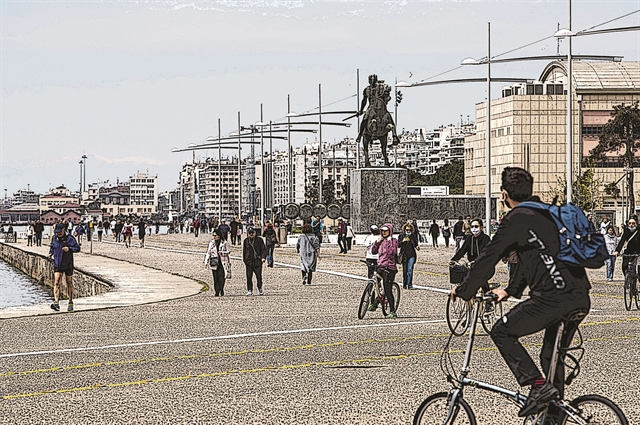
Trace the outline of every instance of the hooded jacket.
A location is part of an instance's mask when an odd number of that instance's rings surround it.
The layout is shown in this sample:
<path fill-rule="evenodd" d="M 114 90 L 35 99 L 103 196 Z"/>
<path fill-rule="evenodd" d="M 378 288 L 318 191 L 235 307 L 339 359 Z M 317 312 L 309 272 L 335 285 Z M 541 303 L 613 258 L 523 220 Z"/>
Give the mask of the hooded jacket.
<path fill-rule="evenodd" d="M 393 224 L 386 223 L 381 227 L 388 227 L 390 231 L 390 235 L 381 241 L 376 241 L 372 247 L 372 254 L 378 254 L 378 259 L 377 263 L 378 267 L 386 268 L 390 270 L 397 270 L 396 264 L 396 260 L 398 245 L 397 239 L 393 238 Z"/>
<path fill-rule="evenodd" d="M 53 257 L 54 269 L 59 269 L 63 262 L 63 256 L 68 256 L 68 263 L 69 267 L 73 268 L 73 258 L 72 253 L 80 251 L 80 247 L 74 237 L 66 233 L 62 238 L 58 238 L 55 234 L 51 241 L 49 255 Z M 69 251 L 65 253 L 63 250 L 64 247 L 68 247 Z"/>

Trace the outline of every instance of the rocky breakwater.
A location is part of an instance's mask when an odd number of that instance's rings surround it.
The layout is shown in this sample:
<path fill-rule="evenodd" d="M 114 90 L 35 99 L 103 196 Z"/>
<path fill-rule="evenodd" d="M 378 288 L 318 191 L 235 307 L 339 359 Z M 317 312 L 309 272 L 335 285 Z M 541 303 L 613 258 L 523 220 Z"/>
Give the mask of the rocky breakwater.
<path fill-rule="evenodd" d="M 0 242 L 0 258 L 41 283 L 50 287 L 53 287 L 54 272 L 53 267 L 53 263 L 48 256 L 33 252 L 24 250 L 12 245 Z M 113 289 L 113 284 L 103 279 L 83 270 L 76 265 L 73 276 L 74 292 L 74 297 L 87 297 L 105 293 Z M 67 297 L 66 280 L 62 279 L 61 291 Z"/>

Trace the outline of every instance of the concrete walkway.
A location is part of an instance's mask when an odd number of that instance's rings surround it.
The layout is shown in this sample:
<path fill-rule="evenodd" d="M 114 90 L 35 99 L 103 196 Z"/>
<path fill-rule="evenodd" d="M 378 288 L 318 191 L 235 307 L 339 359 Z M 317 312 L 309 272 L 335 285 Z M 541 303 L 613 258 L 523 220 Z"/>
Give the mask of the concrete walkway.
<path fill-rule="evenodd" d="M 139 265 L 100 256 L 78 253 L 74 255 L 75 267 L 99 277 L 113 284 L 115 289 L 107 293 L 95 296 L 74 299 L 74 308 L 76 312 L 81 311 L 145 304 L 185 297 L 199 293 L 203 287 L 197 281 Z M 26 306 L 0 308 L 0 319 L 51 314 L 62 314 L 52 310 L 49 303 L 43 303 Z M 28 247 L 20 240 L 15 246 L 27 251 L 48 255 L 49 246 L 35 247 Z M 61 300 L 61 310 L 66 312 L 67 302 Z"/>

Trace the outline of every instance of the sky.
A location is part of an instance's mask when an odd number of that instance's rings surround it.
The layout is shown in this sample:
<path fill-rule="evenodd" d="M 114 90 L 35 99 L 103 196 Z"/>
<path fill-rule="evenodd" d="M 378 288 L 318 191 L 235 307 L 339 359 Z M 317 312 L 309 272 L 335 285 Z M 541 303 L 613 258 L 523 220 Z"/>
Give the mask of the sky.
<path fill-rule="evenodd" d="M 316 108 L 321 84 L 323 111 L 356 109 L 356 69 L 360 71 L 360 90 L 366 86 L 368 75 L 374 73 L 387 82 L 486 76 L 486 67 L 470 66 L 459 68 L 462 58 L 481 58 L 487 55 L 487 23 L 491 22 L 491 55 L 497 55 L 548 37 L 568 24 L 568 0 L 470 1 L 372 1 L 360 0 L 312 1 L 278 0 L 21 1 L 1 0 L 0 5 L 0 196 L 27 187 L 41 194 L 62 184 L 74 190 L 80 186 L 80 158 L 86 154 L 86 182 L 126 180 L 139 171 L 158 176 L 160 191 L 176 188 L 182 165 L 192 160 L 192 152 L 172 153 L 172 148 L 182 148 L 218 134 L 218 118 L 223 136 L 237 129 L 239 111 L 243 127 L 260 121 L 260 106 L 264 107 L 263 122 L 282 120 L 287 112 L 287 94 L 291 99 L 291 110 L 300 113 Z M 453 84 L 404 89 L 397 119 L 399 129 L 433 128 L 474 118 L 476 104 L 486 99 L 486 84 Z M 572 53 L 619 55 L 626 61 L 640 61 L 640 31 L 575 38 Z M 572 1 L 572 30 L 583 30 L 640 9 L 640 0 Z M 493 76 L 537 79 L 547 63 L 536 61 L 493 65 Z M 507 57 L 556 54 L 559 44 L 553 37 L 503 56 Z M 355 123 L 351 128 L 323 126 L 323 141 L 331 143 L 358 134 Z M 600 28 L 640 25 L 639 12 Z M 297 134 L 292 137 L 293 147 L 316 140 L 317 134 Z M 196 152 L 196 158 L 217 157 L 217 150 Z M 501 82 L 492 84 L 492 98 L 500 97 Z M 277 141 L 273 149 L 286 148 L 286 142 Z M 224 149 L 223 156 L 234 155 L 238 152 Z M 562 41 L 559 52 L 566 55 L 566 45 Z M 244 148 L 241 156 L 246 157 L 250 149 Z"/>

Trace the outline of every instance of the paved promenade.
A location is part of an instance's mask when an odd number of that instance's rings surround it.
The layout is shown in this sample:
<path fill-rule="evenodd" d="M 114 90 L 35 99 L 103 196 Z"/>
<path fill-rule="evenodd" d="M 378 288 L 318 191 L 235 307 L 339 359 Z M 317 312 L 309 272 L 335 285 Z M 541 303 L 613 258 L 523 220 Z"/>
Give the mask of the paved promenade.
<path fill-rule="evenodd" d="M 318 268 L 332 273 L 317 273 L 311 286 L 302 286 L 300 271 L 293 268 L 299 261 L 293 248 L 276 249 L 276 268 L 264 268 L 265 296 L 245 297 L 244 267 L 234 258 L 232 279 L 226 283 L 225 297 L 214 297 L 212 291 L 173 300 L 98 310 L 82 311 L 83 298 L 77 301 L 78 312 L 0 320 L 0 423 L 38 424 L 62 421 L 67 424 L 175 423 L 179 424 L 409 424 L 420 402 L 432 393 L 449 389 L 438 362 L 449 332 L 444 319 L 448 278 L 446 264 L 454 249 L 421 247 L 415 277 L 419 290 L 403 291 L 398 320 L 385 320 L 379 311 L 368 313 L 364 320 L 357 320 L 357 308 L 365 282 L 350 276 L 365 276 L 363 247 L 357 246 L 348 255 L 339 255 L 337 247 L 325 247 Z M 632 424 L 640 423 L 638 355 L 640 348 L 640 312 L 624 310 L 620 274 L 613 283 L 604 283 L 604 270 L 593 271 L 593 309 L 581 329 L 586 341 L 581 374 L 567 390 L 568 399 L 587 393 L 600 393 L 613 399 L 624 409 Z M 123 267 L 135 266 L 211 283 L 211 273 L 202 265 L 209 235 L 152 235 L 145 249 L 94 243 L 94 257 L 78 256 L 78 267 L 90 259 L 101 265 L 113 260 Z M 517 389 L 516 383 L 489 338 L 480 331 L 471 367 L 474 378 Z M 470 388 L 465 394 L 481 424 L 521 424 L 516 407 L 501 398 Z M 540 335 L 524 339 L 536 359 L 541 341 Z M 500 264 L 494 280 L 507 282 L 506 268 Z M 453 346 L 463 348 L 465 340 L 457 337 Z M 232 255 L 238 256 L 240 247 L 233 247 Z"/>

